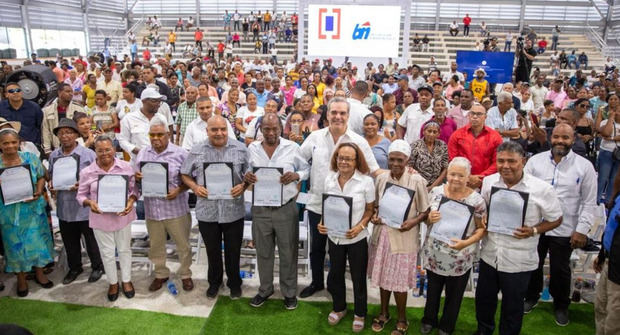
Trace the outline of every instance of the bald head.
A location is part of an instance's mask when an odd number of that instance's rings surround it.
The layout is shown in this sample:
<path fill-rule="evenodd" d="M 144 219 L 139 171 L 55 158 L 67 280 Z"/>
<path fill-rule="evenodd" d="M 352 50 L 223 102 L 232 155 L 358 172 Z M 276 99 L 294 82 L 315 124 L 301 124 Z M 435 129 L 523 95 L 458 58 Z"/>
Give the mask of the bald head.
<path fill-rule="evenodd" d="M 574 139 L 574 132 L 573 128 L 569 125 L 565 123 L 563 123 L 555 126 L 552 132 L 552 136 L 555 134 L 566 134 L 570 135 L 571 139 Z"/>
<path fill-rule="evenodd" d="M 218 148 L 222 147 L 226 145 L 228 136 L 227 125 L 227 121 L 222 116 L 218 115 L 213 115 L 207 122 L 207 134 L 210 142 L 213 146 Z"/>
<path fill-rule="evenodd" d="M 274 146 L 278 145 L 280 135 L 282 131 L 282 125 L 280 120 L 276 113 L 268 113 L 263 116 L 261 124 L 261 130 L 265 143 L 270 146 Z"/>
<path fill-rule="evenodd" d="M 573 128 L 569 125 L 564 123 L 565 124 L 559 124 L 553 129 L 551 137 L 551 151 L 554 159 L 558 164 L 562 158 L 568 155 L 574 143 L 574 132 Z"/>
<path fill-rule="evenodd" d="M 186 90 L 186 99 L 189 104 L 193 104 L 195 102 L 198 95 L 198 90 L 197 88 L 193 86 L 189 86 Z"/>

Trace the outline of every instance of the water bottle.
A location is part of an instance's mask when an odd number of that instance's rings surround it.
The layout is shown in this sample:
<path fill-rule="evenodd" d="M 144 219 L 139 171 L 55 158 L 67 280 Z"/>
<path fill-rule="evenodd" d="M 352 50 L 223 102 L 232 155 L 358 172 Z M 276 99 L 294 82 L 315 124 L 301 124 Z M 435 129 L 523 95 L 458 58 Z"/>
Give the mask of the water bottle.
<path fill-rule="evenodd" d="M 427 286 L 425 273 L 426 272 L 422 271 L 420 277 L 420 284 L 418 296 L 425 296 L 425 287 Z"/>
<path fill-rule="evenodd" d="M 416 287 L 413 291 L 413 297 L 419 297 L 420 281 L 420 274 L 421 273 L 417 272 L 416 279 Z"/>
<path fill-rule="evenodd" d="M 167 282 L 167 286 L 168 290 L 173 296 L 177 296 L 178 294 L 178 292 L 176 286 L 172 280 L 168 280 Z"/>
<path fill-rule="evenodd" d="M 240 272 L 240 276 L 242 279 L 245 278 L 252 278 L 252 273 L 248 271 L 241 270 Z"/>
<path fill-rule="evenodd" d="M 550 276 L 548 275 L 546 276 L 545 276 L 543 289 L 541 299 L 544 301 L 549 301 L 550 299 L 549 284 L 550 280 Z"/>
<path fill-rule="evenodd" d="M 425 281 L 423 287 L 423 297 L 426 298 L 427 296 L 427 291 L 428 281 Z"/>

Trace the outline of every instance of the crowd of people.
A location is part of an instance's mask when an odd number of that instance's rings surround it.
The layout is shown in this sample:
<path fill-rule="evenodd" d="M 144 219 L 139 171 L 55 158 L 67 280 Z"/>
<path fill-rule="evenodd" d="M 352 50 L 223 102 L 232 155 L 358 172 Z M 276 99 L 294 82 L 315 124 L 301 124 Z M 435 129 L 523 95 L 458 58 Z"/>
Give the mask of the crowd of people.
<path fill-rule="evenodd" d="M 233 56 L 220 59 L 132 59 L 56 59 L 45 63 L 58 79 L 58 98 L 43 108 L 23 98 L 23 87 L 13 81 L 4 84 L 0 109 L 0 169 L 28 164 L 34 190 L 33 199 L 8 205 L 0 200 L 0 219 L 6 272 L 17 273 L 17 296 L 28 295 L 28 275 L 46 289 L 54 285 L 46 276 L 55 255 L 48 222 L 50 203 L 55 202 L 69 267 L 62 284 L 69 285 L 83 272 L 80 237 L 84 236 L 92 271 L 88 281 L 96 281 L 105 273 L 109 285 L 107 299 L 118 300 L 120 290 L 129 299 L 136 294 L 131 279 L 130 223 L 137 218 L 145 218 L 150 240 L 149 257 L 155 268 L 149 291 L 158 291 L 171 277 L 166 262 L 166 240 L 168 234 L 176 245 L 181 266 L 177 272 L 185 291 L 192 290 L 190 231 L 190 203 L 194 208 L 208 256 L 207 298 L 216 298 L 226 277 L 231 299 L 241 297 L 240 259 L 245 215 L 244 192 L 260 186 L 263 167 L 278 168 L 282 192 L 279 204 L 251 206 L 252 230 L 261 285 L 250 304 L 259 308 L 274 292 L 274 249 L 278 248 L 280 289 L 286 309 L 296 309 L 298 296 L 305 299 L 326 288 L 334 305 L 326 321 L 335 326 L 347 313 L 345 276 L 348 269 L 353 284 L 354 312 L 352 330 L 358 332 L 369 326 L 379 332 L 392 321 L 388 307 L 393 293 L 397 308 L 393 334 L 405 334 L 409 327 L 406 311 L 407 292 L 415 287 L 420 263 L 428 281 L 426 305 L 419 326 L 421 333 L 454 333 L 464 292 L 475 265 L 479 274 L 475 291 L 477 334 L 519 334 L 524 316 L 537 306 L 543 287 L 543 268 L 548 253 L 550 258 L 550 287 L 556 324 L 568 325 L 571 285 L 570 257 L 574 249 L 587 247 L 599 204 L 606 204 L 611 210 L 594 270 L 602 273 L 594 310 L 598 334 L 618 334 L 618 320 L 620 273 L 617 263 L 620 241 L 615 213 L 620 211 L 618 168 L 620 164 L 620 75 L 613 62 L 588 74 L 577 69 L 572 76 L 557 75 L 552 80 L 538 70 L 519 72 L 529 58 L 516 66 L 515 81 L 496 85 L 487 82 L 485 69 L 478 69 L 470 81 L 454 62 L 446 73 L 416 65 L 402 67 L 392 61 L 359 69 L 350 63 L 334 65 L 332 59 L 278 63 L 237 59 Z M 113 213 L 100 210 L 98 184 L 107 176 L 123 176 L 128 185 L 123 210 Z M 447 219 L 442 207 L 451 200 L 472 210 L 464 232 L 452 240 L 429 234 Z M 302 209 L 309 217 L 311 284 L 298 291 L 297 274 L 299 220 Z M 142 196 L 144 163 L 166 163 L 168 180 L 166 197 Z M 69 189 L 54 189 L 54 161 L 67 156 L 79 157 L 79 181 Z M 412 193 L 405 215 L 394 224 L 381 209 L 390 188 L 399 188 Z M 328 197 L 350 200 L 348 231 L 335 231 L 324 203 Z M 522 202 L 522 219 L 517 228 L 502 232 L 489 228 L 504 224 L 503 214 L 517 202 L 514 195 Z M 219 162 L 233 179 L 223 193 L 212 189 L 208 171 Z M 367 281 L 380 290 L 381 311 L 367 321 Z M 247 18 L 269 31 L 279 20 L 268 12 Z M 238 12 L 224 14 L 224 26 L 237 32 L 245 20 Z M 495 326 L 498 292 L 502 292 L 500 324 Z M 306 193 L 307 201 L 297 205 L 298 192 Z M 441 292 L 446 295 L 443 310 L 439 317 Z M 531 38 L 524 41 L 525 50 L 534 49 Z M 14 69 L 3 63 L 3 76 Z M 279 22 L 294 22 L 283 13 Z M 325 279 L 325 257 L 331 262 Z M 427 235 L 420 236 L 420 226 L 426 225 Z M 507 205 L 497 205 L 500 193 Z"/>

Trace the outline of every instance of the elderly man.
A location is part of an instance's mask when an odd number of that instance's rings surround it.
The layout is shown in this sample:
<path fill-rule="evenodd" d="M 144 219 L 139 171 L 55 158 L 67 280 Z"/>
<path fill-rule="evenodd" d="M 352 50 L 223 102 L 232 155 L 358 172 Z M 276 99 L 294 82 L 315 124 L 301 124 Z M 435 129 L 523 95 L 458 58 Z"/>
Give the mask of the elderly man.
<path fill-rule="evenodd" d="M 560 226 L 546 233 L 541 235 L 538 245 L 539 264 L 537 269 L 533 272 L 530 280 L 523 312 L 528 313 L 537 305 L 543 286 L 543 267 L 548 252 L 550 260 L 550 280 L 549 287 L 553 300 L 556 324 L 563 326 L 569 323 L 568 308 L 570 303 L 571 277 L 570 258 L 573 249 L 585 246 L 588 233 L 594 220 L 597 196 L 596 173 L 590 161 L 576 154 L 571 150 L 575 137 L 573 128 L 566 124 L 560 124 L 553 129 L 551 140 L 552 149 L 538 154 L 529 159 L 524 170 L 526 174 L 532 175 L 543 180 L 554 187 L 560 202 L 563 214 L 563 220 Z"/>
<path fill-rule="evenodd" d="M 282 124 L 276 113 L 269 113 L 262 117 L 261 129 L 264 139 L 253 142 L 249 146 L 249 165 L 251 170 L 246 173 L 245 178 L 246 183 L 255 184 L 260 181 L 260 177 L 255 174 L 252 168 L 268 167 L 282 169 L 280 181 L 283 191 L 281 205 L 252 207 L 253 219 L 252 228 L 256 249 L 260 283 L 258 294 L 251 300 L 250 305 L 254 307 L 260 307 L 274 292 L 273 282 L 274 248 L 278 246 L 280 289 L 283 295 L 285 308 L 291 310 L 297 308 L 297 260 L 299 233 L 298 210 L 295 199 L 298 192 L 297 183 L 308 178 L 310 168 L 308 164 L 300 155 L 299 144 L 280 137 L 282 130 Z"/>
<path fill-rule="evenodd" d="M 425 85 L 418 88 L 418 96 L 419 102 L 412 104 L 408 107 L 405 110 L 399 119 L 398 119 L 396 131 L 398 138 L 403 139 L 411 145 L 414 142 L 420 138 L 420 133 L 422 126 L 426 121 L 430 120 L 433 115 L 433 111 L 431 101 L 433 94 L 433 90 L 429 85 Z"/>
<path fill-rule="evenodd" d="M 60 141 L 60 147 L 52 152 L 49 157 L 49 170 L 51 177 L 49 188 L 56 200 L 57 216 L 59 220 L 60 232 L 66 252 L 69 271 L 63 279 L 63 284 L 67 285 L 75 280 L 83 271 L 81 257 L 81 236 L 83 236 L 86 246 L 86 250 L 90 259 L 92 271 L 87 282 L 95 282 L 100 279 L 103 273 L 103 265 L 99 249 L 93 231 L 89 226 L 89 209 L 80 205 L 76 199 L 78 183 L 68 188 L 58 184 L 58 190 L 53 183 L 55 174 L 59 173 L 55 168 L 63 169 L 62 165 L 55 165 L 58 163 L 62 164 L 68 160 L 77 159 L 76 173 L 88 167 L 96 158 L 95 152 L 77 143 L 79 133 L 77 126 L 73 120 L 64 118 L 53 131 Z"/>
<path fill-rule="evenodd" d="M 409 78 L 407 75 L 403 74 L 403 75 L 398 76 L 398 84 L 399 88 L 393 92 L 394 96 L 396 97 L 396 101 L 397 105 L 402 104 L 403 102 L 403 96 L 406 91 L 412 92 L 411 93 L 414 99 L 414 103 L 419 101 L 418 100 L 418 92 L 414 89 L 409 87 L 408 80 L 409 82 Z"/>
<path fill-rule="evenodd" d="M 340 143 L 351 142 L 359 146 L 363 153 L 372 174 L 377 175 L 381 172 L 369 144 L 363 137 L 355 133 L 347 126 L 348 122 L 350 106 L 345 98 L 336 97 L 329 101 L 327 118 L 329 123 L 329 127 L 314 131 L 306 139 L 301 147 L 301 155 L 307 161 L 312 160 L 310 198 L 306 206 L 309 216 L 309 227 L 311 234 L 311 245 L 310 258 L 312 273 L 312 283 L 301 291 L 300 297 L 305 298 L 311 296 L 316 292 L 324 289 L 324 271 L 325 251 L 327 236 L 319 233 L 317 226 L 321 220 L 322 208 L 322 196 L 326 174 L 333 151 Z"/>
<path fill-rule="evenodd" d="M 192 147 L 188 157 L 181 167 L 182 181 L 197 195 L 196 216 L 199 222 L 199 229 L 205 243 L 208 259 L 208 277 L 209 287 L 206 293 L 208 298 L 215 298 L 223 281 L 222 246 L 224 240 L 224 254 L 228 281 L 227 285 L 230 289 L 230 299 L 238 299 L 241 295 L 240 259 L 241 245 L 243 234 L 245 209 L 243 195 L 247 185 L 243 182 L 243 174 L 248 168 L 247 148 L 241 142 L 229 139 L 226 121 L 222 116 L 214 115 L 207 122 L 208 140 Z M 210 191 L 204 181 L 214 183 L 205 176 L 205 162 L 219 167 L 225 173 L 231 173 L 226 178 L 232 178 L 232 187 L 229 194 L 219 196 L 213 200 L 214 195 L 209 196 Z"/>
<path fill-rule="evenodd" d="M 149 287 L 149 291 L 153 292 L 159 290 L 169 277 L 170 271 L 166 266 L 166 240 L 168 235 L 174 240 L 180 263 L 180 267 L 177 272 L 182 281 L 182 286 L 185 291 L 191 291 L 194 286 L 191 276 L 190 266 L 192 262 L 192 255 L 189 243 L 189 237 L 191 226 L 191 218 L 188 203 L 187 187 L 181 180 L 180 172 L 181 166 L 188 156 L 187 151 L 171 143 L 169 133 L 165 121 L 159 118 L 153 118 L 150 122 L 149 136 L 151 145 L 141 149 L 135 160 L 136 180 L 140 181 L 143 177 L 142 168 L 144 163 L 152 163 L 156 162 L 167 163 L 167 174 L 168 194 L 163 198 L 144 196 L 144 205 L 147 229 L 149 234 L 150 240 L 149 258 L 154 265 L 154 271 L 155 277 Z"/>
<path fill-rule="evenodd" d="M 121 147 L 125 151 L 131 156 L 131 160 L 135 161 L 136 156 L 141 149 L 150 145 L 148 133 L 150 121 L 155 117 L 160 118 L 166 122 L 165 116 L 159 112 L 161 102 L 164 96 L 160 94 L 153 88 L 150 87 L 142 91 L 141 97 L 142 105 L 140 112 L 130 113 L 125 116 L 121 121 L 121 130 L 117 137 Z"/>
<path fill-rule="evenodd" d="M 488 109 L 485 125 L 497 131 L 502 137 L 504 141 L 509 141 L 510 139 L 519 135 L 519 128 L 517 120 L 517 112 L 512 107 L 512 99 L 513 97 L 511 93 L 504 91 L 497 96 L 498 105 Z"/>
<path fill-rule="evenodd" d="M 176 130 L 177 134 L 176 143 L 178 145 L 183 142 L 183 138 L 185 134 L 188 125 L 194 120 L 198 117 L 195 103 L 198 96 L 198 90 L 195 86 L 191 86 L 186 89 L 185 95 L 186 97 L 186 101 L 180 104 L 177 110 L 176 125 Z"/>
<path fill-rule="evenodd" d="M 497 173 L 484 178 L 481 193 L 489 207 L 489 221 L 487 225 L 490 229 L 502 215 L 515 215 L 504 213 L 495 213 L 492 198 L 497 193 L 496 188 L 513 191 L 517 191 L 528 195 L 523 205 L 527 210 L 522 219 L 522 226 L 514 230 L 512 235 L 489 231 L 482 241 L 479 279 L 475 295 L 478 326 L 477 334 L 489 335 L 494 332 L 498 292 L 502 292 L 502 301 L 499 334 L 520 334 L 523 316 L 523 303 L 532 272 L 538 267 L 539 260 L 535 251 L 539 240 L 539 235 L 558 227 L 562 221 L 562 210 L 561 205 L 552 186 L 524 171 L 526 159 L 524 150 L 518 143 L 508 141 L 501 144 L 497 149 Z"/>
<path fill-rule="evenodd" d="M 510 94 L 512 99 L 512 106 L 515 111 L 519 111 L 521 108 L 520 92 L 515 93 L 520 96 L 519 97 L 515 96 L 514 90 L 514 86 L 511 82 L 507 82 L 502 85 L 501 90 L 502 92 L 506 92 Z M 498 102 L 497 96 L 494 100 L 494 105 L 497 105 L 497 100 Z M 525 82 L 524 85 L 529 85 L 529 83 Z"/>
<path fill-rule="evenodd" d="M 473 92 L 469 89 L 465 89 L 461 91 L 460 100 L 460 104 L 455 106 L 449 111 L 447 116 L 453 120 L 454 120 L 457 125 L 457 128 L 461 128 L 467 125 L 469 122 L 468 114 L 472 107 L 474 102 L 474 97 Z"/>
<path fill-rule="evenodd" d="M 45 153 L 48 154 L 60 146 L 59 139 L 54 135 L 53 131 L 59 123 L 61 119 L 66 118 L 71 119 L 76 112 L 80 112 L 84 113 L 84 109 L 79 105 L 72 101 L 73 91 L 70 85 L 65 83 L 60 83 L 58 86 L 58 98 L 53 101 L 50 105 L 46 106 L 43 110 L 43 120 L 41 130 L 42 138 L 43 142 L 42 145 Z"/>
<path fill-rule="evenodd" d="M 208 137 L 206 129 L 208 120 L 213 116 L 213 103 L 211 99 L 207 97 L 201 97 L 196 100 L 195 104 L 199 117 L 193 120 L 187 127 L 185 135 L 182 144 L 182 148 L 188 151 L 190 151 L 193 146 L 206 140 Z M 228 120 L 226 120 L 229 138 L 236 140 L 233 129 Z"/>
<path fill-rule="evenodd" d="M 501 136 L 494 130 L 489 127 L 485 126 L 486 113 L 485 108 L 481 105 L 474 105 L 468 115 L 470 121 L 469 124 L 459 129 L 453 133 L 448 142 L 448 151 L 450 160 L 456 157 L 465 157 L 471 162 L 472 166 L 468 184 L 471 188 L 480 188 L 483 178 L 497 172 L 495 161 L 497 148 L 502 142 Z"/>

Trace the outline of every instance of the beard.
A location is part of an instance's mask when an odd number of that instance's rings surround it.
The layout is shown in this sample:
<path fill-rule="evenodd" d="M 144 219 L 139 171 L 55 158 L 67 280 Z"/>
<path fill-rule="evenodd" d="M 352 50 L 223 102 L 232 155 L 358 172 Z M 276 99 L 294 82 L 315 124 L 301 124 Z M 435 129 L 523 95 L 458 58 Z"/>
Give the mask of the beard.
<path fill-rule="evenodd" d="M 556 144 L 552 146 L 552 154 L 554 155 L 558 155 L 562 157 L 566 156 L 570 151 L 571 148 L 572 147 L 561 144 Z"/>

